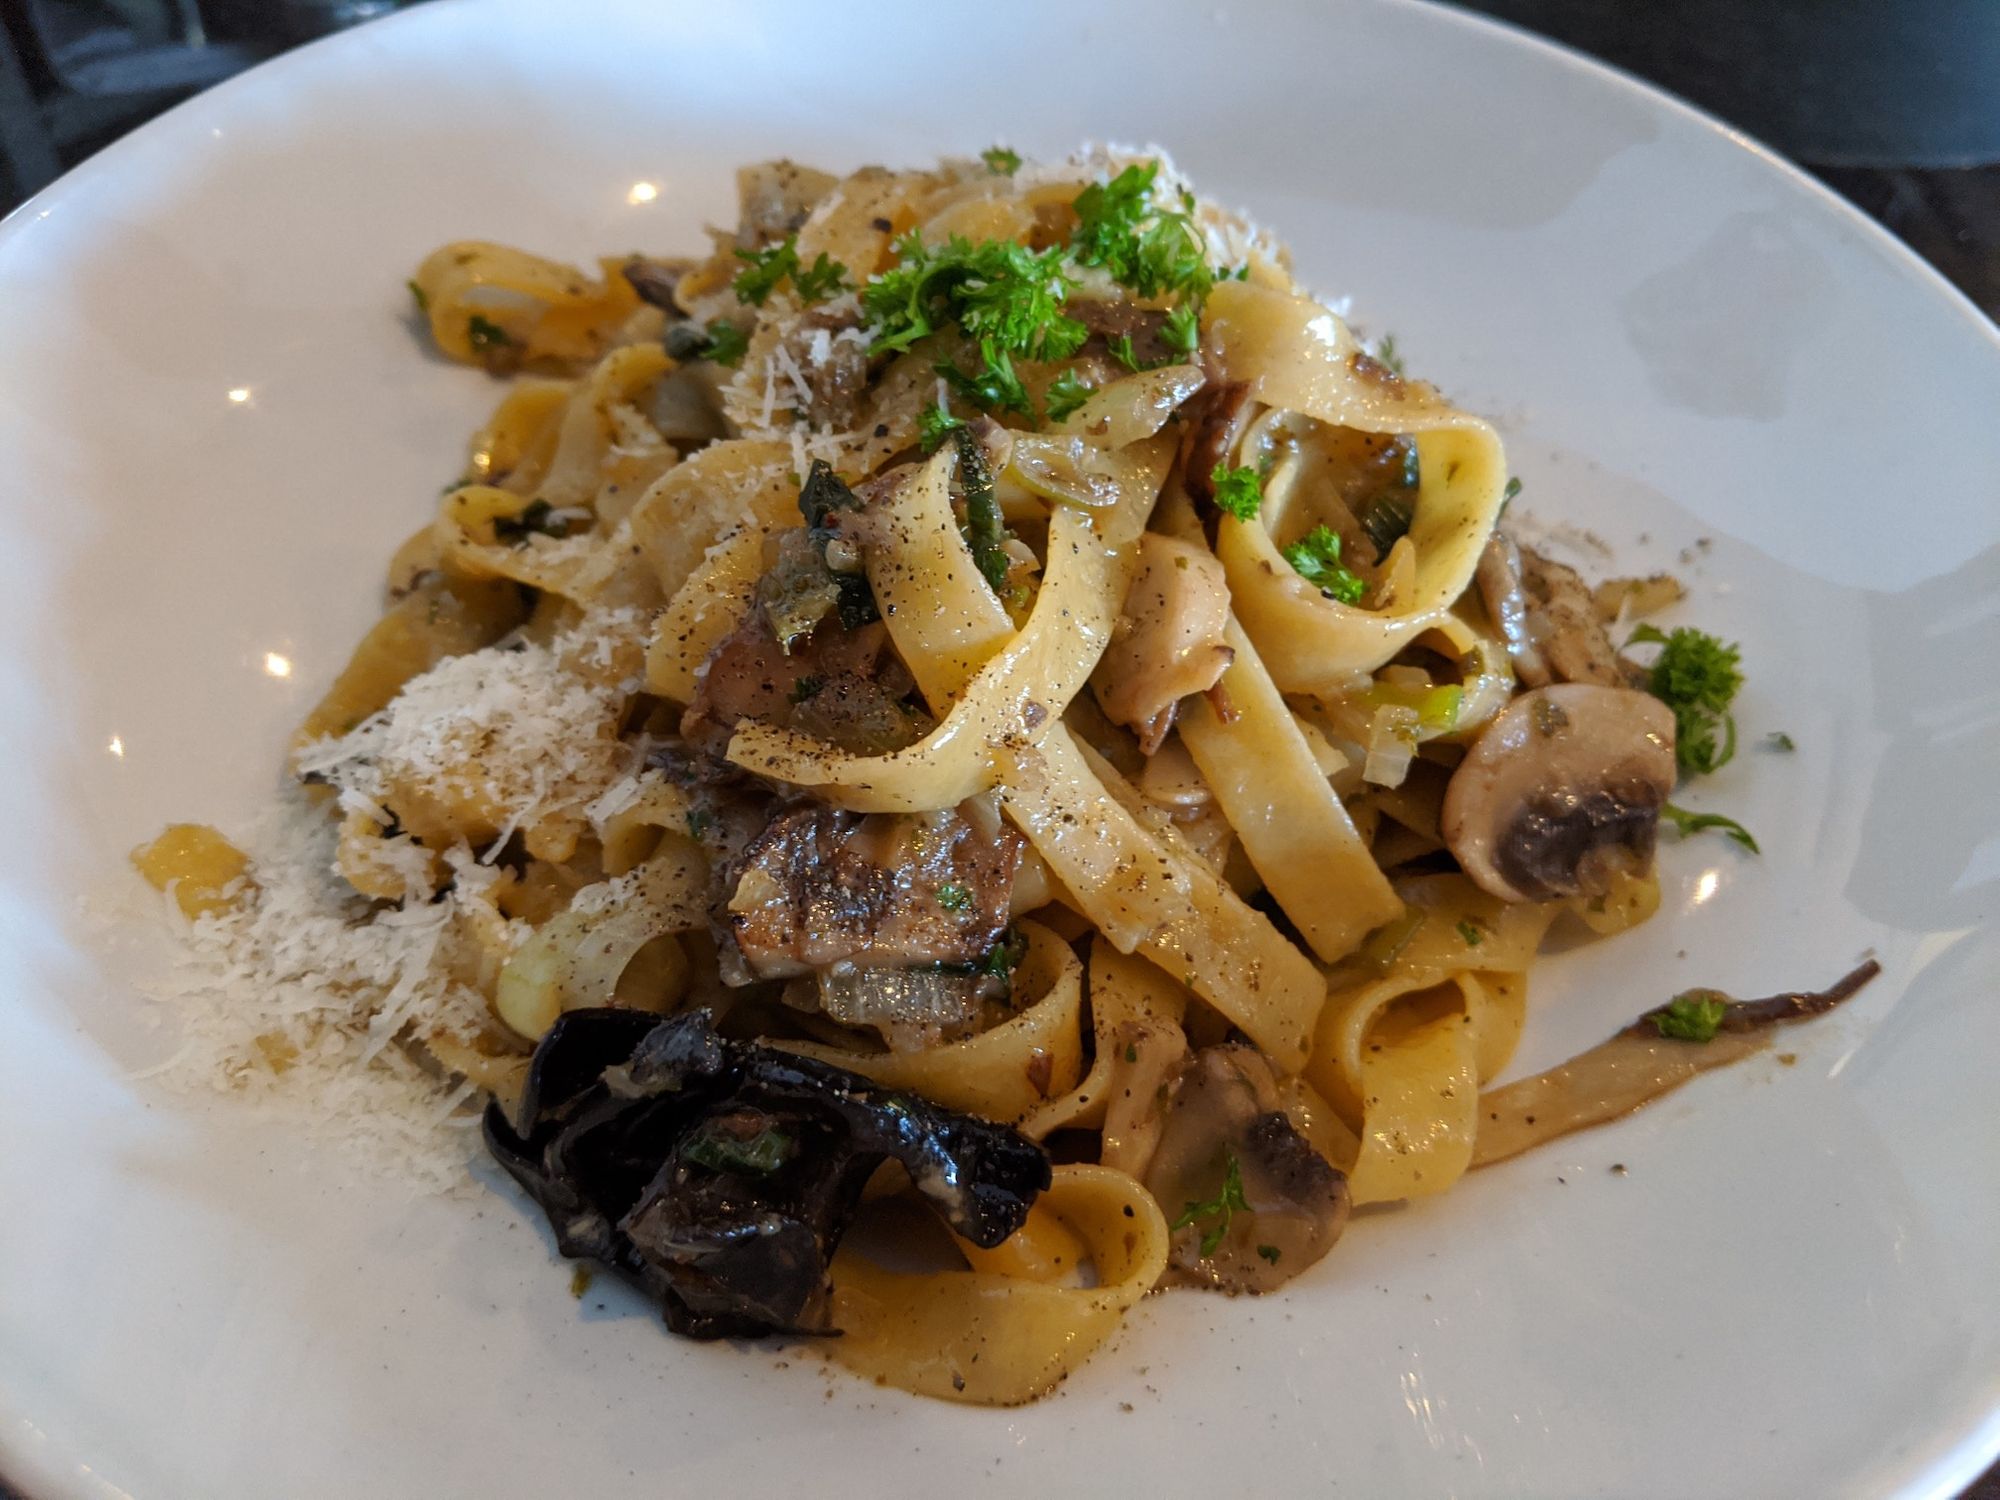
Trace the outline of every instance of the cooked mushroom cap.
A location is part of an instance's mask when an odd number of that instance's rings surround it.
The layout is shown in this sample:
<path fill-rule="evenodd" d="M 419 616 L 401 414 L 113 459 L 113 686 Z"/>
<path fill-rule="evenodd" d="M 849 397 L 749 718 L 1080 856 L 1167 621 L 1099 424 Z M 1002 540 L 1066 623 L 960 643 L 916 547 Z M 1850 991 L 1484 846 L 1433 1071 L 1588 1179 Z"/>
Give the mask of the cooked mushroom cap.
<path fill-rule="evenodd" d="M 1559 684 L 1524 694 L 1496 717 L 1452 777 L 1442 807 L 1441 832 L 1465 872 L 1485 890 L 1508 901 L 1545 900 L 1580 894 L 1602 894 L 1616 869 L 1642 869 L 1652 857 L 1659 813 L 1675 782 L 1675 724 L 1666 705 L 1641 691 L 1584 684 Z"/>
<path fill-rule="evenodd" d="M 1150 756 L 1158 749 L 1173 725 L 1180 698 L 1212 688 L 1235 655 L 1224 639 L 1229 617 L 1229 587 L 1221 565 L 1208 550 L 1150 531 L 1139 541 L 1139 564 L 1109 645 L 1090 679 L 1099 704 L 1109 718 L 1136 731 L 1142 752 Z"/>
<path fill-rule="evenodd" d="M 1180 1279 L 1232 1292 L 1270 1291 L 1322 1258 L 1338 1238 L 1349 1214 L 1350 1198 L 1345 1176 L 1314 1150 L 1283 1111 L 1271 1066 L 1261 1053 L 1240 1044 L 1222 1044 L 1197 1053 L 1174 1088 L 1144 1182 L 1176 1224 L 1171 1263 Z"/>

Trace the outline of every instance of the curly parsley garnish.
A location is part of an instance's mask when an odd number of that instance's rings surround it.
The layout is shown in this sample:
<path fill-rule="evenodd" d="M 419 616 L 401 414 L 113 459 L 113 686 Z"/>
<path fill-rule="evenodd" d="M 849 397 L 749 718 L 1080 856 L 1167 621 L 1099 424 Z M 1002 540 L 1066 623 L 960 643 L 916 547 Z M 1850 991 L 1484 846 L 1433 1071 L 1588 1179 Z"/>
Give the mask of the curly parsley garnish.
<path fill-rule="evenodd" d="M 1256 469 L 1247 466 L 1231 469 L 1219 463 L 1210 475 L 1216 507 L 1237 519 L 1246 521 L 1255 518 L 1260 510 L 1262 497 L 1260 480 Z"/>
<path fill-rule="evenodd" d="M 781 282 L 789 279 L 802 302 L 812 304 L 833 295 L 844 287 L 848 268 L 821 252 L 810 266 L 803 266 L 797 252 L 797 237 L 794 233 L 781 244 L 761 251 L 735 250 L 735 256 L 746 263 L 746 269 L 733 278 L 732 287 L 740 302 L 762 306 Z"/>
<path fill-rule="evenodd" d="M 981 153 L 981 159 L 993 175 L 1010 176 L 1017 172 L 1022 164 L 1022 158 L 1017 152 L 1007 147 L 996 145 Z"/>
<path fill-rule="evenodd" d="M 1398 350 L 1393 333 L 1386 333 L 1377 343 L 1372 353 L 1374 360 L 1399 377 L 1403 377 L 1406 373 L 1404 361 Z"/>
<path fill-rule="evenodd" d="M 938 905 L 946 911 L 954 913 L 960 913 L 970 909 L 973 903 L 972 893 L 964 885 L 954 882 L 947 882 L 938 886 L 935 891 L 935 898 Z"/>
<path fill-rule="evenodd" d="M 1667 634 L 1650 625 L 1638 625 L 1627 644 L 1658 644 L 1662 648 L 1649 671 L 1648 690 L 1672 709 L 1676 722 L 1676 757 L 1683 771 L 1710 773 L 1727 763 L 1736 751 L 1737 731 L 1730 705 L 1743 682 L 1739 648 L 1704 632 L 1684 627 Z"/>
<path fill-rule="evenodd" d="M 1044 396 L 1044 404 L 1047 417 L 1051 422 L 1060 422 L 1073 414 L 1094 393 L 1094 389 L 1079 378 L 1073 370 L 1063 370 L 1048 387 Z"/>
<path fill-rule="evenodd" d="M 1707 990 L 1691 990 L 1675 996 L 1668 1005 L 1649 1013 L 1644 1019 L 1651 1021 L 1662 1037 L 1704 1043 L 1710 1041 L 1717 1033 L 1728 1009 L 1727 999 L 1716 992 Z"/>
<path fill-rule="evenodd" d="M 1234 1152 L 1225 1149 L 1226 1170 L 1222 1187 L 1215 1198 L 1207 1201 L 1187 1201 L 1182 1212 L 1169 1226 L 1171 1233 L 1211 1218 L 1215 1222 L 1203 1231 L 1200 1242 L 1200 1255 L 1205 1258 L 1213 1254 L 1226 1235 L 1234 1213 L 1250 1211 L 1245 1199 L 1239 1162 Z"/>
<path fill-rule="evenodd" d="M 1318 526 L 1301 539 L 1282 548 L 1282 555 L 1298 574 L 1308 582 L 1320 588 L 1323 594 L 1349 605 L 1358 604 L 1366 590 L 1365 581 L 1341 564 L 1342 539 L 1338 533 L 1325 526 Z"/>
<path fill-rule="evenodd" d="M 1151 195 L 1160 168 L 1157 161 L 1128 167 L 1107 183 L 1093 184 L 1076 198 L 1073 207 L 1079 222 L 1073 241 L 1073 253 L 1079 265 L 1105 268 L 1113 278 L 1145 298 L 1176 292 L 1198 301 L 1205 297 L 1215 277 L 1206 259 L 1205 239 L 1192 219 L 1192 196 L 1183 195 L 1181 210 L 1161 209 Z"/>
<path fill-rule="evenodd" d="M 1685 837 L 1709 829 L 1716 829 L 1754 853 L 1762 853 L 1756 840 L 1740 822 L 1720 814 L 1691 812 L 1666 802 L 1660 809 L 1660 815 L 1672 824 L 1678 833 Z"/>
<path fill-rule="evenodd" d="M 744 331 L 733 323 L 718 319 L 703 327 L 690 323 L 676 324 L 668 331 L 665 342 L 668 354 L 682 362 L 706 359 L 720 365 L 732 367 L 740 363 L 748 349 L 748 338 Z"/>
<path fill-rule="evenodd" d="M 918 437 L 920 446 L 925 453 L 934 452 L 954 430 L 964 427 L 965 423 L 950 413 L 949 409 L 942 404 L 934 403 L 918 415 Z"/>

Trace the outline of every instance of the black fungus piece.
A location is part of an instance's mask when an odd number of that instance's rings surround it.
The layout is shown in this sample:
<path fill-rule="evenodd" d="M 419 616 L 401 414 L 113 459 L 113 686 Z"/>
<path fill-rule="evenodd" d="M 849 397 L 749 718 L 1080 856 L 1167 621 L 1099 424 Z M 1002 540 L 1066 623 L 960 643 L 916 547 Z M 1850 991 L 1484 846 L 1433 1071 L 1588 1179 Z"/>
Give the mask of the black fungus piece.
<path fill-rule="evenodd" d="M 838 1068 L 766 1047 L 721 1038 L 703 1009 L 666 1019 L 624 1010 L 590 1009 L 566 1013 L 537 1046 L 516 1121 L 489 1102 L 483 1124 L 489 1151 L 546 1211 L 563 1254 L 600 1261 L 633 1279 L 660 1302 L 672 1330 L 695 1338 L 826 1332 L 827 1269 L 872 1173 L 886 1159 L 902 1163 L 918 1192 L 954 1231 L 984 1248 L 997 1245 L 1017 1229 L 1051 1176 L 1046 1153 L 1011 1129 L 946 1110 Z"/>

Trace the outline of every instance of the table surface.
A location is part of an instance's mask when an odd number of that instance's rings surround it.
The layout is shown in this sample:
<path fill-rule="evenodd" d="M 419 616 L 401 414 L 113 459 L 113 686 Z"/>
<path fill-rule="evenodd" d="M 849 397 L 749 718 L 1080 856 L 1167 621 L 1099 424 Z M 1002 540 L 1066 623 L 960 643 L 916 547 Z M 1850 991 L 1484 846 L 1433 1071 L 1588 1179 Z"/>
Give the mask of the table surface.
<path fill-rule="evenodd" d="M 1955 169 L 1831 167 L 1806 163 L 1821 179 L 1894 232 L 1963 291 L 1989 317 L 2000 323 L 2000 163 Z M 2000 1464 L 1966 1490 L 1963 1500 L 2000 1500 Z M 0 1500 L 26 1500 L 1 1479 Z M 0 201 L 0 211 L 14 206 Z"/>

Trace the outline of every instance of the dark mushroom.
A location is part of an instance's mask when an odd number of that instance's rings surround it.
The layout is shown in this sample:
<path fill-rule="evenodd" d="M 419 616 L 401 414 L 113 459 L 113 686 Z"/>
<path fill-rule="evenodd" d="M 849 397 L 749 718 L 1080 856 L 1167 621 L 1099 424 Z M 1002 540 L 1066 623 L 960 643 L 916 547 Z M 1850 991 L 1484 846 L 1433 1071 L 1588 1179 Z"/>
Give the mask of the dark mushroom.
<path fill-rule="evenodd" d="M 1605 629 L 1592 591 L 1576 571 L 1530 548 L 1520 548 L 1506 535 L 1496 532 L 1482 555 L 1476 580 L 1487 609 L 1505 639 L 1518 678 L 1531 688 L 1557 681 L 1620 687 L 1634 684 L 1634 673 L 1618 654 Z"/>
<path fill-rule="evenodd" d="M 1604 893 L 1618 869 L 1643 870 L 1653 857 L 1659 812 L 1676 781 L 1674 715 L 1658 699 L 1634 690 L 1582 684 L 1560 684 L 1525 693 L 1496 716 L 1453 775 L 1441 806 L 1441 834 L 1462 868 L 1481 888 L 1507 901 L 1533 901 Z"/>
<path fill-rule="evenodd" d="M 631 1278 L 660 1303 L 670 1329 L 696 1338 L 827 1332 L 827 1268 L 877 1167 L 890 1159 L 903 1165 L 916 1192 L 953 1230 L 978 1246 L 993 1248 L 1019 1228 L 1051 1173 L 1043 1150 L 1009 1129 L 958 1114 L 826 1064 L 716 1035 L 705 1010 L 662 1021 L 628 1011 L 579 1010 L 563 1016 L 536 1048 L 517 1119 L 489 1102 L 483 1124 L 490 1152 L 547 1213 L 562 1254 L 599 1261 Z"/>
<path fill-rule="evenodd" d="M 1245 430 L 1254 407 L 1248 382 L 1236 381 L 1214 388 L 1203 404 L 1201 415 L 1192 423 L 1183 456 L 1183 482 L 1191 497 L 1203 504 L 1212 503 L 1214 497 L 1213 474 L 1217 467 L 1225 465 Z"/>
<path fill-rule="evenodd" d="M 1199 1052 L 1170 1092 L 1157 1147 L 1145 1172 L 1145 1184 L 1169 1214 L 1176 1214 L 1170 1264 L 1181 1279 L 1233 1292 L 1269 1292 L 1322 1258 L 1340 1236 L 1351 1206 L 1346 1177 L 1314 1150 L 1281 1109 L 1276 1079 L 1267 1060 L 1252 1047 L 1226 1043 Z"/>

